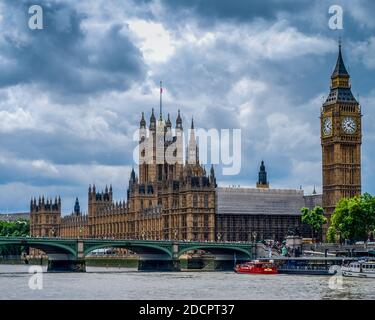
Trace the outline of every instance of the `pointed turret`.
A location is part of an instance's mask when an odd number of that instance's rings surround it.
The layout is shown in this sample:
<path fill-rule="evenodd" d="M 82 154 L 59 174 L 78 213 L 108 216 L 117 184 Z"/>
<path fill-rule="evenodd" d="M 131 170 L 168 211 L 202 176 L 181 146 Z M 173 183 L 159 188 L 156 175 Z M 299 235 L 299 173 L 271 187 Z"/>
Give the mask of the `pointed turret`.
<path fill-rule="evenodd" d="M 182 119 L 180 115 L 180 110 L 178 110 L 178 115 L 176 121 L 176 128 L 178 129 L 182 129 Z"/>
<path fill-rule="evenodd" d="M 269 184 L 267 180 L 267 174 L 266 170 L 263 159 L 261 162 L 259 173 L 258 181 L 256 187 L 259 188 L 269 188 Z"/>
<path fill-rule="evenodd" d="M 130 178 L 131 182 L 133 182 L 134 183 L 136 178 L 134 169 L 133 167 L 131 173 Z"/>
<path fill-rule="evenodd" d="M 172 124 L 170 118 L 170 114 L 168 113 L 166 124 L 166 127 L 171 128 L 172 126 Z"/>
<path fill-rule="evenodd" d="M 81 215 L 80 214 L 80 206 L 79 201 L 77 196 L 74 207 L 74 214 L 77 216 Z"/>
<path fill-rule="evenodd" d="M 152 107 L 152 113 L 150 119 L 150 124 L 149 129 L 152 130 L 156 130 L 156 119 L 154 114 L 154 110 Z"/>
<path fill-rule="evenodd" d="M 165 139 L 168 143 L 169 142 L 173 140 L 172 128 L 172 124 L 170 118 L 170 114 L 168 113 L 167 119 L 165 125 Z"/>
<path fill-rule="evenodd" d="M 212 163 L 210 171 L 210 176 L 215 177 L 214 167 Z"/>
<path fill-rule="evenodd" d="M 193 117 L 191 123 L 190 135 L 188 145 L 187 156 L 187 160 L 188 164 L 198 164 L 198 147 L 196 143 L 195 135 L 194 122 Z"/>
<path fill-rule="evenodd" d="M 146 128 L 146 122 L 144 116 L 144 112 L 142 112 L 142 116 L 140 122 L 140 128 L 142 129 Z"/>
<path fill-rule="evenodd" d="M 210 184 L 214 186 L 215 187 L 217 186 L 216 181 L 215 173 L 213 163 L 211 166 L 210 172 L 210 176 L 209 178 Z"/>

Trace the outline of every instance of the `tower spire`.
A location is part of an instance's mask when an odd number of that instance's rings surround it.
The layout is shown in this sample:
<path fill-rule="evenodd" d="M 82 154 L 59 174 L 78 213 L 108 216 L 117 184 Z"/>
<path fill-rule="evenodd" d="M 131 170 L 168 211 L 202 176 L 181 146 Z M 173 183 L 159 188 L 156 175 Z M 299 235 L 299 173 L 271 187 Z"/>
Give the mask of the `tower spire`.
<path fill-rule="evenodd" d="M 154 108 L 152 108 L 152 112 L 150 118 L 150 122 L 149 129 L 151 130 L 155 130 L 156 128 L 156 121 L 154 113 Z"/>
<path fill-rule="evenodd" d="M 176 128 L 182 129 L 182 119 L 180 115 L 180 111 L 178 108 L 178 115 L 176 121 Z"/>
<path fill-rule="evenodd" d="M 257 188 L 269 188 L 269 183 L 267 180 L 267 174 L 266 170 L 263 159 L 261 162 L 259 173 L 259 176 L 257 184 Z"/>
<path fill-rule="evenodd" d="M 316 195 L 317 194 L 315 184 L 314 186 L 313 193 L 311 194 Z"/>
<path fill-rule="evenodd" d="M 146 122 L 144 116 L 144 112 L 142 112 L 142 115 L 140 123 L 140 128 L 145 128 L 146 126 Z"/>
<path fill-rule="evenodd" d="M 80 206 L 79 201 L 77 196 L 76 199 L 74 207 L 74 214 L 77 216 L 81 215 L 80 214 Z"/>
<path fill-rule="evenodd" d="M 353 103 L 357 104 L 357 102 L 351 91 L 350 76 L 348 72 L 344 63 L 342 52 L 342 44 L 340 38 L 338 45 L 338 54 L 336 64 L 331 76 L 331 82 L 330 93 L 324 102 L 323 107 L 337 103 Z"/>
<path fill-rule="evenodd" d="M 339 49 L 338 56 L 335 68 L 333 72 L 331 77 L 332 79 L 337 77 L 340 76 L 349 77 L 349 74 L 345 66 L 342 55 L 342 45 L 341 38 L 339 38 L 339 44 L 338 42 Z"/>
<path fill-rule="evenodd" d="M 199 151 L 198 146 L 196 142 L 194 125 L 193 117 L 192 119 L 190 133 L 186 156 L 187 160 L 187 163 L 192 164 L 199 164 Z"/>

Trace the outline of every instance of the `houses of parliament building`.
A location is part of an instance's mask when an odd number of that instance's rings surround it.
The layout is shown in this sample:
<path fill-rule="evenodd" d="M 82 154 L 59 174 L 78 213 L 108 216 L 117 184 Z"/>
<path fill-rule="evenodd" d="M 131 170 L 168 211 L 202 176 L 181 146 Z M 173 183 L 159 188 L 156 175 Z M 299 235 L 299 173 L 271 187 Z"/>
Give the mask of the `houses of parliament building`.
<path fill-rule="evenodd" d="M 185 162 L 181 151 L 182 145 L 183 123 L 179 110 L 175 123 L 173 135 L 170 115 L 164 121 L 161 110 L 161 90 L 160 97 L 160 113 L 157 120 L 152 109 L 148 127 L 143 112 L 139 125 L 139 156 L 138 175 L 133 168 L 129 178 L 126 200 L 114 202 L 111 186 L 99 191 L 95 185 L 88 187 L 88 213 L 83 215 L 77 198 L 72 215 L 61 216 L 61 199 L 32 198 L 30 205 L 30 220 L 31 236 L 86 237 L 103 237 L 127 239 L 184 240 L 211 241 L 215 240 L 236 241 L 244 241 L 268 239 L 283 240 L 289 231 L 297 231 L 302 235 L 310 237 L 310 230 L 301 223 L 301 207 L 307 207 L 311 209 L 318 205 L 323 207 L 329 219 L 336 204 L 342 198 L 360 194 L 361 186 L 360 172 L 361 114 L 359 105 L 351 93 L 348 73 L 343 62 L 340 44 L 337 62 L 331 78 L 331 87 L 330 94 L 321 109 L 321 132 L 322 154 L 323 194 L 318 194 L 314 191 L 307 196 L 302 189 L 274 189 L 270 187 L 264 162 L 260 165 L 258 178 L 254 188 L 232 187 L 228 188 L 218 187 L 213 165 L 208 173 L 199 161 L 199 149 L 196 140 L 193 119 L 190 126 L 190 132 Z"/>
<path fill-rule="evenodd" d="M 72 214 L 61 217 L 61 199 L 32 198 L 30 205 L 31 236 L 85 237 L 102 238 L 211 241 L 215 240 L 236 241 L 249 241 L 255 239 L 275 239 L 282 240 L 289 231 L 301 228 L 301 216 L 300 209 L 305 206 L 312 208 L 317 204 L 321 205 L 321 196 L 315 193 L 305 197 L 303 190 L 292 190 L 270 189 L 266 169 L 263 160 L 260 166 L 259 175 L 255 188 L 246 188 L 234 187 L 226 188 L 217 186 L 214 167 L 207 172 L 199 162 L 199 149 L 196 142 L 194 124 L 192 120 L 185 163 L 182 159 L 182 153 L 172 152 L 172 161 L 158 161 L 155 147 L 151 148 L 151 154 L 146 155 L 144 147 L 139 147 L 139 156 L 145 160 L 138 165 L 138 176 L 133 168 L 130 174 L 126 201 L 114 201 L 112 186 L 99 191 L 95 185 L 88 187 L 88 213 L 83 215 L 77 198 Z M 146 139 L 156 140 L 162 126 L 164 156 L 172 142 L 179 143 L 178 135 L 182 135 L 183 129 L 180 113 L 177 114 L 175 136 L 170 136 L 171 121 L 169 115 L 165 123 L 160 116 L 157 122 L 152 110 L 149 126 L 149 137 L 145 135 L 146 121 L 141 113 L 139 146 L 145 146 Z"/>

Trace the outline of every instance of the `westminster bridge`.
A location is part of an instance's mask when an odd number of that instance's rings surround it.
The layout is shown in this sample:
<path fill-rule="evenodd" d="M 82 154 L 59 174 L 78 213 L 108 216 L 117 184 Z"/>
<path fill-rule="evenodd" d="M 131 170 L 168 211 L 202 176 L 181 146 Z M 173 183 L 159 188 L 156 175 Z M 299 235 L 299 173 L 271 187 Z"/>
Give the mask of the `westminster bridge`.
<path fill-rule="evenodd" d="M 230 266 L 236 261 L 240 262 L 251 259 L 253 255 L 253 243 L 225 242 L 208 242 L 186 241 L 150 240 L 132 240 L 80 238 L 57 238 L 35 237 L 0 237 L 0 246 L 20 246 L 24 248 L 33 248 L 45 252 L 48 257 L 48 266 L 47 271 L 68 271 L 83 272 L 86 270 L 85 265 L 85 257 L 92 251 L 102 248 L 125 248 L 139 255 L 138 270 L 155 270 L 180 271 L 180 257 L 189 251 L 200 250 L 207 252 L 213 255 L 215 259 L 215 269 L 221 269 Z"/>

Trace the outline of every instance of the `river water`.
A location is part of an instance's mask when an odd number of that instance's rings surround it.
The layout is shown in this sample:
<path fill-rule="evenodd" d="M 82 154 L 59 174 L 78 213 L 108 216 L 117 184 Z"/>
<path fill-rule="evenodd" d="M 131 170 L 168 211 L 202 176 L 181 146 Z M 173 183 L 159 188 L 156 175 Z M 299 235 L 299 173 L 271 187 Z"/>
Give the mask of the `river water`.
<path fill-rule="evenodd" d="M 216 300 L 225 299 L 280 299 L 284 300 L 305 299 L 375 299 L 375 279 L 367 279 L 340 278 L 338 283 L 336 279 L 328 276 L 260 275 L 253 275 L 237 274 L 233 272 L 139 272 L 135 269 L 87 267 L 87 273 L 42 273 L 42 279 L 43 289 L 32 290 L 29 286 L 29 280 L 32 275 L 28 273 L 28 265 L 0 265 L 0 299 L 128 299 L 132 300 L 147 299 L 212 299 Z"/>

